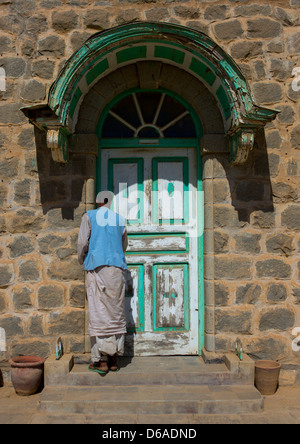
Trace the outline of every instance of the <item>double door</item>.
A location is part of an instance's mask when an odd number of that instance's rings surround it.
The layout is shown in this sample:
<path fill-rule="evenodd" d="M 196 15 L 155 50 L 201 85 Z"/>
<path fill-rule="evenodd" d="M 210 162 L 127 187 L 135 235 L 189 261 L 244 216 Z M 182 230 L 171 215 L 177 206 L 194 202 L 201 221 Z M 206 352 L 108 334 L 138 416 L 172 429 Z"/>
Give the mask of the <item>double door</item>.
<path fill-rule="evenodd" d="M 145 356 L 150 355 L 181 355 L 198 354 L 198 332 L 199 328 L 198 297 L 198 222 L 199 217 L 197 205 L 197 171 L 196 150 L 192 148 L 149 148 L 137 149 L 114 148 L 101 150 L 101 189 L 113 191 L 115 196 L 112 209 L 125 217 L 127 222 L 128 240 L 129 244 L 126 254 L 128 269 L 126 273 L 126 312 L 128 333 L 126 337 L 125 351 L 127 355 Z"/>

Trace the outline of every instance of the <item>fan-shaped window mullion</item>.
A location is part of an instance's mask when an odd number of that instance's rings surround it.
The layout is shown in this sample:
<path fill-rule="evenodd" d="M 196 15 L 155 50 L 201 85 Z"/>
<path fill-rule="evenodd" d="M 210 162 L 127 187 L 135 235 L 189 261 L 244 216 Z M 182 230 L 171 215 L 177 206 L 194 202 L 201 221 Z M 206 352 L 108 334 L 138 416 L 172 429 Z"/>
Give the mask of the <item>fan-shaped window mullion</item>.
<path fill-rule="evenodd" d="M 171 96 L 166 93 L 158 92 L 143 92 L 141 91 L 130 95 L 121 100 L 110 109 L 108 115 L 103 124 L 102 133 L 102 138 L 129 138 L 133 137 L 138 138 L 187 138 L 196 137 L 196 133 L 195 126 L 189 111 L 179 102 Z M 112 117 L 117 122 L 114 128 Z"/>

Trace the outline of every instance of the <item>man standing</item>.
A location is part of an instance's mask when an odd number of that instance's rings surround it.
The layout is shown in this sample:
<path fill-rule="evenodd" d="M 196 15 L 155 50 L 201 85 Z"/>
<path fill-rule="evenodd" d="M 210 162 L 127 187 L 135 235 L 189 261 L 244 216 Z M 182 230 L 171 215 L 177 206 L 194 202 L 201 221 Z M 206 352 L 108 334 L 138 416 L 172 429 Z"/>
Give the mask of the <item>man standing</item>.
<path fill-rule="evenodd" d="M 88 211 L 83 215 L 78 238 L 78 257 L 79 263 L 84 265 L 86 272 L 86 286 L 89 314 L 89 326 L 88 330 L 91 340 L 91 352 L 92 362 L 89 366 L 89 370 L 105 375 L 109 370 L 118 371 L 117 356 L 124 354 L 124 342 L 126 331 L 125 304 L 125 281 L 124 272 L 127 267 L 124 253 L 127 247 L 127 232 L 124 218 L 110 209 L 113 193 L 107 192 L 100 192 L 96 199 L 97 209 Z"/>

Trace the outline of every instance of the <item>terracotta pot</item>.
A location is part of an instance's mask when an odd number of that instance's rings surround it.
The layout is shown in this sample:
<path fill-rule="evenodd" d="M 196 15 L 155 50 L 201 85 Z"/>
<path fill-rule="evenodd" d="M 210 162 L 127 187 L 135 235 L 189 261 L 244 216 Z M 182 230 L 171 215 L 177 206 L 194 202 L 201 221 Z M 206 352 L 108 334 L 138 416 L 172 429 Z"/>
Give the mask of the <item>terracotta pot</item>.
<path fill-rule="evenodd" d="M 11 366 L 11 380 L 17 394 L 23 396 L 28 396 L 34 394 L 38 389 L 42 381 L 44 366 L 45 359 L 40 357 L 32 356 L 20 356 L 9 359 L 9 362 Z"/>
<path fill-rule="evenodd" d="M 255 385 L 262 395 L 273 395 L 277 390 L 279 382 L 279 377 L 281 366 L 278 362 L 274 361 L 266 360 L 255 361 Z"/>

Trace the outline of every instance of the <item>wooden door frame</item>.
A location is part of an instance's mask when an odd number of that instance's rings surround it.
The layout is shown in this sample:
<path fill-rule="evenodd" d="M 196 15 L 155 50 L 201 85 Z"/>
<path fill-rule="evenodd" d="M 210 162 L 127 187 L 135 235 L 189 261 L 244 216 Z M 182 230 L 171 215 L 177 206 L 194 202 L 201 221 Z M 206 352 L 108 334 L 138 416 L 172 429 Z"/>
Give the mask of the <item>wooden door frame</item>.
<path fill-rule="evenodd" d="M 198 212 L 198 308 L 198 355 L 202 355 L 202 350 L 205 344 L 205 304 L 204 281 L 204 247 L 203 243 L 204 231 L 204 219 L 203 215 L 204 205 L 202 175 L 201 139 L 203 135 L 203 127 L 198 115 L 187 101 L 173 92 L 166 89 L 161 88 L 153 90 L 147 89 L 133 88 L 118 95 L 106 106 L 99 119 L 97 126 L 98 145 L 99 149 L 96 164 L 96 194 L 101 191 L 101 148 L 122 148 L 126 150 L 126 148 L 134 148 L 138 149 L 143 147 L 152 148 L 180 148 L 184 147 L 195 148 L 196 152 L 197 166 L 197 208 L 202 210 Z M 192 139 L 178 139 L 174 138 L 160 139 L 154 143 L 142 144 L 139 139 L 135 138 L 121 139 L 105 139 L 101 137 L 102 128 L 109 111 L 116 103 L 134 92 L 161 92 L 169 95 L 184 105 L 190 113 L 195 125 L 196 133 L 196 138 Z"/>

